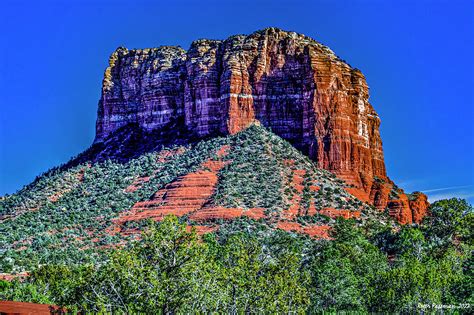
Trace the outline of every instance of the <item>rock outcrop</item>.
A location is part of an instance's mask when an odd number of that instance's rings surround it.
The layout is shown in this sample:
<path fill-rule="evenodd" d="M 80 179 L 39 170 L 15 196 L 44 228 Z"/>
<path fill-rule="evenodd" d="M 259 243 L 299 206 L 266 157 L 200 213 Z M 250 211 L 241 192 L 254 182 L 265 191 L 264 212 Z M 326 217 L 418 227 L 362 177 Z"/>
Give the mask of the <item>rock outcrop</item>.
<path fill-rule="evenodd" d="M 420 192 L 416 192 L 408 196 L 409 198 L 409 207 L 411 211 L 412 215 L 412 218 L 413 222 L 417 223 L 421 223 L 421 222 L 425 216 L 429 214 L 428 211 L 429 203 L 426 195 Z"/>
<path fill-rule="evenodd" d="M 405 223 L 419 221 L 426 211 L 426 203 L 403 201 L 403 206 L 389 199 L 393 185 L 386 173 L 379 129 L 380 119 L 370 103 L 367 83 L 362 73 L 339 58 L 327 47 L 310 38 L 303 35 L 274 28 L 270 28 L 247 35 L 237 35 L 224 40 L 198 40 L 192 43 L 190 49 L 186 51 L 179 47 L 165 46 L 157 48 L 137 50 L 118 48 L 111 56 L 104 77 L 98 113 L 97 128 L 95 143 L 100 144 L 117 131 L 132 124 L 149 133 L 164 130 L 184 130 L 195 139 L 237 133 L 257 120 L 278 135 L 287 140 L 317 163 L 318 167 L 332 171 L 353 186 L 354 195 L 363 195 L 379 209 L 385 209 L 388 205 L 400 212 L 393 215 Z M 401 209 L 408 209 L 409 216 L 404 213 Z"/>

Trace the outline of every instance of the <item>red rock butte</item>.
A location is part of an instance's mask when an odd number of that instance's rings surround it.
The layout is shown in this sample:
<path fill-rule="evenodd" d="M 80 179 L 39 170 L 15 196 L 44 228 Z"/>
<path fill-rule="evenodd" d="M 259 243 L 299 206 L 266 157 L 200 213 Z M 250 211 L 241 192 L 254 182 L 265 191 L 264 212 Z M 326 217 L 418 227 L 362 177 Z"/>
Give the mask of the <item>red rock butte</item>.
<path fill-rule="evenodd" d="M 195 138 L 201 138 L 231 134 L 241 131 L 256 120 L 276 134 L 292 143 L 295 147 L 315 161 L 318 167 L 331 171 L 354 187 L 347 190 L 361 200 L 371 203 L 379 209 L 389 208 L 390 214 L 402 223 L 420 222 L 427 210 L 428 204 L 425 196 L 420 193 L 407 196 L 387 177 L 379 129 L 380 119 L 369 101 L 368 87 L 363 74 L 338 57 L 327 47 L 307 36 L 274 28 L 268 28 L 249 35 L 234 35 L 225 40 L 213 40 L 203 39 L 194 41 L 188 51 L 176 46 L 164 46 L 157 48 L 131 50 L 121 47 L 112 54 L 103 79 L 102 94 L 99 104 L 95 143 L 102 143 L 117 130 L 131 124 L 138 125 L 143 131 L 185 130 Z M 397 198 L 389 197 L 395 191 Z"/>

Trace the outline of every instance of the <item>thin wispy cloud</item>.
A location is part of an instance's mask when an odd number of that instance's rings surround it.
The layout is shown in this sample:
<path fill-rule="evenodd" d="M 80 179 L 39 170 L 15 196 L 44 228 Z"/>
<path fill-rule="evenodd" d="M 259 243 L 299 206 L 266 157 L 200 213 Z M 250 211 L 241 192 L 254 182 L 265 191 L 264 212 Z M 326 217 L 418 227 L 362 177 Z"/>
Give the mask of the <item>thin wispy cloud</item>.
<path fill-rule="evenodd" d="M 423 193 L 427 193 L 439 191 L 446 191 L 458 189 L 465 188 L 474 187 L 474 185 L 464 185 L 462 186 L 454 186 L 439 188 L 424 190 L 422 190 Z"/>
<path fill-rule="evenodd" d="M 429 195 L 429 201 L 432 202 L 443 199 L 457 198 L 468 199 L 474 198 L 474 192 L 458 193 L 454 192 L 456 193 L 450 193 L 444 194 L 446 193 L 439 194 Z"/>
<path fill-rule="evenodd" d="M 457 197 L 455 198 L 460 198 L 467 199 L 471 202 L 474 197 L 474 185 L 463 185 L 461 186 L 454 186 L 444 187 L 422 190 L 422 192 L 427 194 L 430 202 L 432 202 L 443 199 L 447 199 Z"/>

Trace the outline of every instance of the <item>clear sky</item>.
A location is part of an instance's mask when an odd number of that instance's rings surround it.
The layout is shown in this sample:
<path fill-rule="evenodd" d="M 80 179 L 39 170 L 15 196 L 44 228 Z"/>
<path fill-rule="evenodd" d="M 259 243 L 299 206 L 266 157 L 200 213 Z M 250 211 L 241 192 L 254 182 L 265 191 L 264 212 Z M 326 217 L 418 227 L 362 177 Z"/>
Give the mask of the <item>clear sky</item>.
<path fill-rule="evenodd" d="M 339 56 L 364 72 L 370 87 L 371 102 L 382 119 L 381 131 L 389 177 L 408 191 L 425 190 L 432 200 L 445 197 L 458 196 L 474 201 L 474 1 L 411 1 L 338 1 L 258 0 L 222 1 L 151 1 L 45 0 L 41 1 L 1 0 L 0 9 L 0 194 L 12 193 L 31 181 L 37 175 L 79 153 L 90 145 L 93 140 L 97 107 L 102 77 L 109 56 L 116 47 L 143 48 L 164 45 L 180 45 L 187 50 L 192 41 L 199 38 L 223 39 L 234 34 L 246 34 L 270 25 L 306 34 L 329 46 Z"/>

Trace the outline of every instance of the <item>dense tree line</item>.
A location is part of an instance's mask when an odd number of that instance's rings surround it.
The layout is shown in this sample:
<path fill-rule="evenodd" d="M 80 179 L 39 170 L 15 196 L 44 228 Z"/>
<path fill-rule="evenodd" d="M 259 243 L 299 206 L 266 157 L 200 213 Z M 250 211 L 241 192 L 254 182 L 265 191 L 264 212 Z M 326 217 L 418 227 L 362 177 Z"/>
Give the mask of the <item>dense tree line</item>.
<path fill-rule="evenodd" d="M 183 313 L 318 313 L 328 311 L 391 312 L 416 312 L 433 305 L 452 305 L 459 307 L 456 311 L 468 313 L 473 300 L 472 256 L 474 223 L 472 207 L 464 200 L 451 199 L 435 202 L 430 209 L 432 214 L 421 226 L 408 226 L 395 230 L 376 221 L 358 227 L 353 220 L 339 220 L 333 229 L 331 240 L 313 240 L 297 234 L 271 230 L 226 228 L 217 234 L 209 234 L 199 237 L 194 231 L 188 232 L 185 225 L 172 215 L 160 223 L 150 222 L 143 235 L 143 241 L 135 243 L 131 248 L 112 252 L 105 263 L 74 266 L 62 265 L 45 265 L 34 270 L 26 281 L 0 282 L 0 298 L 4 299 L 48 303 L 65 306 L 70 310 L 158 313 L 166 314 Z"/>

